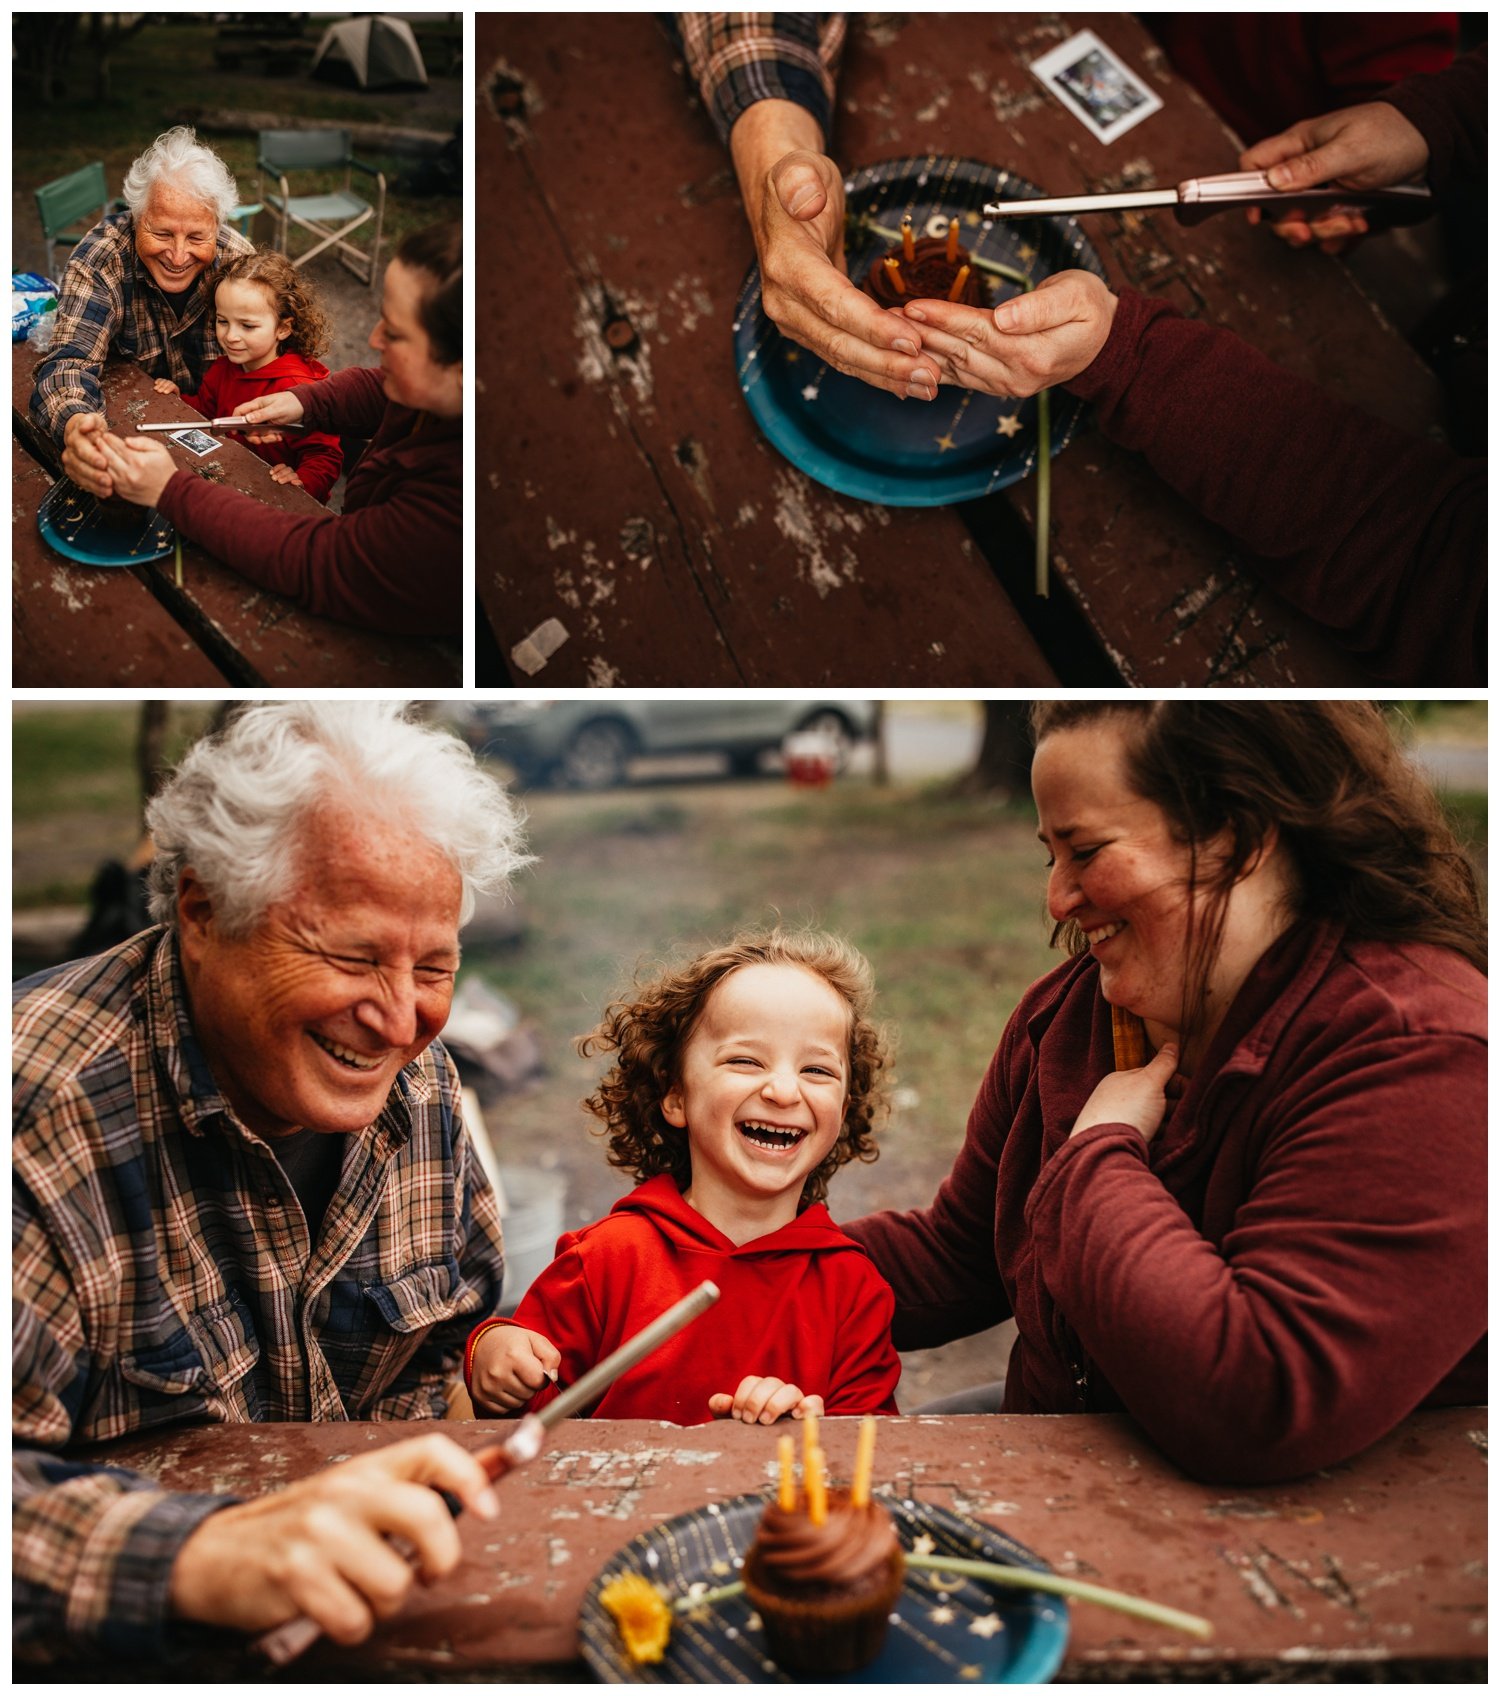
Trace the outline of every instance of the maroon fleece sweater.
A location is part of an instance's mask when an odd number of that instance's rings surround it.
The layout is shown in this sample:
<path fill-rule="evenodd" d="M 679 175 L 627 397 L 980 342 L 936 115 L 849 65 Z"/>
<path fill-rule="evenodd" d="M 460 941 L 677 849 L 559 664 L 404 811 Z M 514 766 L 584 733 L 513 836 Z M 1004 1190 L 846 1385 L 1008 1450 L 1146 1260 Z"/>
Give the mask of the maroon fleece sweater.
<path fill-rule="evenodd" d="M 560 1383 L 563 1388 L 708 1278 L 720 1287 L 721 1299 L 714 1309 L 611 1384 L 591 1411 L 593 1417 L 666 1419 L 685 1426 L 710 1420 L 709 1395 L 734 1392 L 745 1375 L 775 1376 L 823 1399 L 828 1414 L 894 1413 L 900 1363 L 891 1339 L 892 1294 L 866 1254 L 841 1231 L 822 1204 L 810 1206 L 780 1230 L 737 1246 L 684 1200 L 669 1176 L 649 1179 L 619 1201 L 605 1218 L 559 1239 L 556 1258 L 526 1292 L 513 1322 L 547 1336 L 561 1352 Z M 534 1397 L 530 1410 L 539 1411 L 558 1391 L 550 1386 Z"/>
<path fill-rule="evenodd" d="M 168 482 L 158 507 L 182 532 L 255 584 L 286 596 L 315 614 L 359 626 L 406 635 L 457 635 L 461 630 L 462 418 L 441 419 L 386 402 L 379 371 L 356 367 L 295 391 L 311 429 L 373 439 L 346 484 L 343 514 L 286 515 L 248 496 L 180 470 Z"/>
<path fill-rule="evenodd" d="M 1099 427 L 1108 438 L 1142 455 L 1161 478 L 1257 557 L 1253 567 L 1280 595 L 1315 619 L 1383 680 L 1406 685 L 1482 685 L 1486 679 L 1486 474 L 1484 462 L 1460 458 L 1438 443 L 1398 431 L 1278 367 L 1231 331 L 1182 317 L 1168 306 L 1124 289 L 1109 337 L 1094 363 L 1064 386 L 1096 407 Z"/>
<path fill-rule="evenodd" d="M 1032 987 L 1008 1026 L 973 1108 L 962 1153 L 929 1209 L 872 1215 L 847 1226 L 896 1289 L 896 1346 L 930 1346 L 1015 1316 L 1018 1334 L 1006 1377 L 1006 1412 L 1128 1411 L 1171 1459 L 1191 1475 L 1218 1482 L 1275 1482 L 1339 1462 L 1374 1442 L 1419 1405 L 1486 1399 L 1486 982 L 1448 950 L 1349 942 L 1336 924 L 1303 922 L 1284 935 L 1255 967 L 1182 1097 L 1151 1144 L 1118 1123 L 1068 1135 L 1097 1082 L 1114 1067 L 1110 1013 L 1087 955 L 1059 967 Z"/>

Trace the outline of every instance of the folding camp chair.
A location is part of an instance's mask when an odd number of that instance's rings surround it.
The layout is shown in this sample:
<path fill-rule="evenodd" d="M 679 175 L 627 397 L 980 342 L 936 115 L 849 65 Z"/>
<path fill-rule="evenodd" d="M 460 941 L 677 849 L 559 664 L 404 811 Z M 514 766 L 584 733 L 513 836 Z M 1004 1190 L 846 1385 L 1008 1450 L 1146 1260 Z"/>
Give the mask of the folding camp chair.
<path fill-rule="evenodd" d="M 281 252 L 288 253 L 289 228 L 293 224 L 321 238 L 306 252 L 292 258 L 297 267 L 332 246 L 340 262 L 372 287 L 378 273 L 386 187 L 383 173 L 353 157 L 349 130 L 262 130 L 258 138 L 258 169 L 276 183 L 279 192 L 262 191 L 261 198 L 276 221 L 276 245 Z M 338 170 L 344 170 L 344 190 L 294 196 L 289 185 L 287 172 Z M 378 198 L 374 206 L 350 190 L 354 168 L 374 179 Z M 373 217 L 375 238 L 369 254 L 344 238 Z"/>
<path fill-rule="evenodd" d="M 74 245 L 100 219 L 125 203 L 109 196 L 102 162 L 95 162 L 36 189 L 36 199 L 46 250 L 46 271 L 49 276 L 56 276 L 54 250 L 60 245 Z M 82 224 L 81 228 L 69 234 L 69 225 Z"/>

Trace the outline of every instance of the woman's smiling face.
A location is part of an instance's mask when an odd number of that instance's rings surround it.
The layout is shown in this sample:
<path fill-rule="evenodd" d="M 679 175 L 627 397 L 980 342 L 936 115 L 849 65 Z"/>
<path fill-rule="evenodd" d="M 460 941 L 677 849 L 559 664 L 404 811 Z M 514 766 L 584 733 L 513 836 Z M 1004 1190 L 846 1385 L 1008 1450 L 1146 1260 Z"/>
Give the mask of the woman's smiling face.
<path fill-rule="evenodd" d="M 1100 969 L 1101 990 L 1106 1000 L 1174 1033 L 1181 1021 L 1187 977 L 1192 851 L 1176 837 L 1163 808 L 1136 793 L 1130 782 L 1126 728 L 1123 720 L 1107 716 L 1046 735 L 1036 749 L 1031 782 L 1039 817 L 1039 837 L 1049 851 L 1048 910 L 1055 921 L 1074 920 L 1084 932 Z M 1205 870 L 1200 846 L 1199 873 Z"/>

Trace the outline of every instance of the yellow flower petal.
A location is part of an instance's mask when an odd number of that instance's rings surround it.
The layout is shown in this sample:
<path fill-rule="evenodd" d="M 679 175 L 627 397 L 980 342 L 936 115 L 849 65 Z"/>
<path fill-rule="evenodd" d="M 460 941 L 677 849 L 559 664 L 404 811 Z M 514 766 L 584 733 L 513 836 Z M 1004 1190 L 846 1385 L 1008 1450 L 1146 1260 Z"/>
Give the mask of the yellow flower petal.
<path fill-rule="evenodd" d="M 627 1655 L 635 1664 L 661 1662 L 669 1641 L 672 1619 L 670 1606 L 660 1592 L 643 1577 L 635 1573 L 624 1573 L 613 1579 L 600 1590 L 599 1601 L 615 1620 Z"/>

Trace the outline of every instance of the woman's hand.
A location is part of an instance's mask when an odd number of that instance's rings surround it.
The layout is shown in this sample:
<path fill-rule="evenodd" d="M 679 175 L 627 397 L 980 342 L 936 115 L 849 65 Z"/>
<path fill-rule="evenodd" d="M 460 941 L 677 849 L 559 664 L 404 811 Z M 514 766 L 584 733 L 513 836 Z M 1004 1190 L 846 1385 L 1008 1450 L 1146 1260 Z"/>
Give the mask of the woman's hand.
<path fill-rule="evenodd" d="M 720 1393 L 709 1396 L 709 1409 L 716 1416 L 726 1416 L 747 1423 L 772 1423 L 787 1414 L 800 1419 L 811 1413 L 821 1418 L 824 1412 L 823 1398 L 816 1395 L 805 1395 L 798 1387 L 773 1376 L 750 1375 L 743 1378 L 733 1394 Z"/>
<path fill-rule="evenodd" d="M 270 475 L 273 480 L 281 484 L 290 484 L 302 487 L 300 477 L 295 467 L 285 463 L 280 463 L 270 467 Z"/>
<path fill-rule="evenodd" d="M 178 467 L 171 454 L 162 444 L 143 437 L 137 437 L 124 441 L 109 432 L 101 437 L 101 451 L 114 493 L 137 505 L 154 508 Z"/>
<path fill-rule="evenodd" d="M 181 391 L 178 385 L 170 379 L 158 378 L 153 381 L 153 389 L 160 394 L 176 396 L 180 395 Z"/>
<path fill-rule="evenodd" d="M 1094 1089 L 1070 1132 L 1071 1137 L 1100 1124 L 1125 1124 L 1136 1130 L 1149 1145 L 1165 1117 L 1167 1100 L 1180 1090 L 1180 1082 L 1174 1087 L 1179 1050 L 1176 1044 L 1166 1042 L 1148 1064 L 1138 1069 L 1115 1072 L 1105 1077 Z"/>
<path fill-rule="evenodd" d="M 548 1381 L 555 1382 L 562 1355 L 546 1336 L 517 1325 L 498 1325 L 485 1332 L 476 1344 L 470 1367 L 471 1393 L 476 1409 L 510 1414 L 525 1406 Z"/>
<path fill-rule="evenodd" d="M 304 406 L 289 391 L 279 391 L 241 404 L 234 409 L 233 416 L 243 418 L 247 424 L 259 427 L 252 432 L 247 431 L 246 440 L 253 443 L 275 442 L 284 439 L 274 426 L 299 424 L 304 418 Z"/>
<path fill-rule="evenodd" d="M 991 311 L 928 298 L 905 305 L 902 315 L 919 325 L 923 350 L 937 359 L 943 381 L 1001 397 L 1026 397 L 1066 381 L 1088 367 L 1101 351 L 1112 327 L 1117 300 L 1102 280 L 1088 272 L 1075 270 L 1056 273 L 1029 294 L 1013 297 Z"/>

